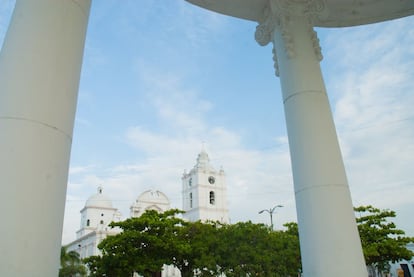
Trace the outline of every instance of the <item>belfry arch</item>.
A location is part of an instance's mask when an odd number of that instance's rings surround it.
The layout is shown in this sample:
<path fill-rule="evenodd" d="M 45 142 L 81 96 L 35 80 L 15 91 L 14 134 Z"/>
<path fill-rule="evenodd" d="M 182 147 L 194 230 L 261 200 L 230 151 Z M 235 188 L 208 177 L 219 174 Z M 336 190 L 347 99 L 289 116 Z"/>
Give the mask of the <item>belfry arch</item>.
<path fill-rule="evenodd" d="M 0 260 L 0 276 L 56 276 L 58 267 L 67 179 L 81 65 L 91 0 L 17 0 L 13 17 L 0 56 L 0 159 L 1 169 L 0 204 L 3 211 L 9 211 L 3 216 L 4 224 L 0 238 L 0 248 L 8 252 Z M 259 44 L 274 43 L 275 69 L 281 80 L 292 159 L 305 276 L 366 276 L 355 227 L 352 223 L 352 207 L 343 166 L 319 65 L 322 56 L 317 46 L 317 36 L 312 31 L 313 26 L 324 26 L 314 21 L 324 19 L 325 28 L 371 23 L 414 14 L 414 2 L 407 0 L 400 0 L 396 5 L 393 1 L 303 0 L 191 0 L 191 2 L 214 11 L 258 22 L 256 37 Z M 335 273 L 326 271 L 321 265 L 329 264 L 332 258 L 340 261 Z M 317 224 L 310 222 L 309 206 L 314 206 L 314 213 L 319 215 Z M 323 225 L 330 233 L 315 228 L 310 224 Z M 332 249 L 344 248 L 339 258 Z M 318 131 L 306 129 L 314 125 Z M 331 208 L 332 214 L 326 213 L 327 207 Z M 333 213 L 337 219 L 332 225 Z M 333 169 L 325 173 L 327 167 Z"/>

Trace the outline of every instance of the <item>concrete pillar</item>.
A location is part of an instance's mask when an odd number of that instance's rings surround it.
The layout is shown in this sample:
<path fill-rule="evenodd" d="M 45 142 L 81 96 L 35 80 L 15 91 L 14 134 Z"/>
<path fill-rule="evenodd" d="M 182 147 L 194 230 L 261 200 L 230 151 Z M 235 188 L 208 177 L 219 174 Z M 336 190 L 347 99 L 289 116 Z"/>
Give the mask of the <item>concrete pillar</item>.
<path fill-rule="evenodd" d="M 268 17 L 257 27 L 256 40 L 263 45 L 270 41 L 274 44 L 274 56 L 276 72 L 280 76 L 292 164 L 302 260 L 304 276 L 309 277 L 347 276 L 366 277 L 367 273 L 356 223 L 349 189 L 332 116 L 319 64 L 322 57 L 317 37 L 312 26 L 312 11 L 317 11 L 303 4 L 296 4 L 292 1 L 271 1 Z"/>
<path fill-rule="evenodd" d="M 0 56 L 0 210 L 3 214 L 0 235 L 0 248 L 2 252 L 0 260 L 0 276 L 24 276 L 55 277 L 58 272 L 67 180 L 72 136 L 83 51 L 91 0 L 17 0 L 16 5 Z"/>

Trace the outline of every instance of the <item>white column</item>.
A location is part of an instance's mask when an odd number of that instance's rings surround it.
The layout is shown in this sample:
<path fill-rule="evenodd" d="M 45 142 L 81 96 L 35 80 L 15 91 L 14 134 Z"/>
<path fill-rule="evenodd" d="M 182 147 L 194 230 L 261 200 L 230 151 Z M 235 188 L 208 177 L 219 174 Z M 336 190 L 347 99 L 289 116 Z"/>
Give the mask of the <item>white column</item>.
<path fill-rule="evenodd" d="M 12 19 L 0 56 L 0 207 L 2 221 L 0 235 L 0 276 L 25 276 L 56 277 L 58 271 L 68 170 L 75 112 L 85 37 L 90 6 L 90 0 L 17 0 Z"/>
<path fill-rule="evenodd" d="M 256 38 L 261 45 L 266 44 L 267 40 L 272 40 L 274 47 L 276 73 L 280 76 L 289 142 L 296 200 L 303 271 L 305 277 L 349 277 L 366 277 L 367 274 L 346 176 L 331 112 L 319 63 L 322 58 L 317 37 L 311 25 L 312 7 L 292 1 L 273 1 L 267 20 L 257 27 Z"/>

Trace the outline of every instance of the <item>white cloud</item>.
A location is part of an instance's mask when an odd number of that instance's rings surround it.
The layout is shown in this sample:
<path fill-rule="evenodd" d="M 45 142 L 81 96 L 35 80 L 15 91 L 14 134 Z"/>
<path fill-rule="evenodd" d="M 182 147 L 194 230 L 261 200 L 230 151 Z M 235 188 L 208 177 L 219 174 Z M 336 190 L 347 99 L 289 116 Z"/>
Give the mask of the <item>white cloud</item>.
<path fill-rule="evenodd" d="M 186 67 L 192 61 L 182 60 L 181 67 L 167 67 L 169 56 L 196 46 L 202 56 L 210 48 L 209 40 L 217 40 L 226 32 L 222 29 L 229 21 L 216 14 L 192 9 L 183 1 L 179 1 L 181 20 L 167 16 L 161 34 L 150 34 L 143 40 L 153 40 L 156 54 L 152 53 L 161 64 L 144 55 L 131 58 L 132 70 L 136 80 L 135 92 L 140 95 L 140 105 L 151 111 L 152 118 L 141 118 L 139 113 L 135 114 L 137 123 L 131 124 L 116 135 L 123 138 L 120 143 L 127 145 L 129 153 L 128 162 L 116 163 L 105 167 L 80 164 L 73 166 L 68 187 L 68 195 L 63 242 L 73 238 L 80 219 L 79 211 L 87 197 L 95 193 L 97 186 L 101 184 L 125 217 L 129 215 L 129 207 L 139 194 L 148 189 L 159 189 L 169 197 L 174 207 L 181 208 L 181 173 L 191 169 L 204 140 L 213 165 L 217 170 L 222 165 L 227 175 L 229 210 L 232 222 L 250 220 L 269 223 L 268 214 L 258 215 L 258 211 L 280 204 L 285 206 L 274 215 L 277 228 L 283 223 L 296 220 L 293 188 L 287 139 L 283 134 L 274 139 L 274 145 L 264 148 L 246 144 L 242 132 L 224 124 L 212 123 L 211 118 L 217 104 L 209 95 L 211 91 L 202 91 L 193 80 L 189 80 L 186 69 L 202 71 L 203 65 L 196 67 Z M 412 167 L 414 163 L 414 114 L 411 109 L 414 102 L 413 85 L 414 39 L 412 19 L 346 29 L 340 29 L 329 32 L 323 44 L 326 68 L 325 76 L 334 114 L 355 205 L 370 204 L 383 208 L 395 209 L 400 217 L 397 225 L 413 235 L 414 231 L 407 218 L 413 209 Z M 144 31 L 138 26 L 131 26 L 129 21 L 124 23 L 132 29 L 121 29 L 122 32 L 130 32 L 138 36 Z M 177 47 L 177 41 L 169 43 L 169 39 L 187 41 L 189 46 Z M 139 24 L 151 22 L 150 17 L 138 19 Z M 151 14 L 151 8 L 143 5 L 143 13 Z"/>
<path fill-rule="evenodd" d="M 414 113 L 412 107 L 414 103 L 414 85 L 412 81 L 414 77 L 414 57 L 412 47 L 414 40 L 412 28 L 412 19 L 408 18 L 376 25 L 359 27 L 355 30 L 350 29 L 330 36 L 327 41 L 329 48 L 327 56 L 342 70 L 337 70 L 328 82 L 328 90 L 333 91 L 335 118 L 355 206 L 371 204 L 383 208 L 389 208 L 397 211 L 397 226 L 405 230 L 410 234 L 414 234 L 414 230 L 411 224 L 405 220 L 405 216 L 399 218 L 398 214 L 406 214 L 408 209 L 413 209 L 412 167 L 414 163 Z"/>
<path fill-rule="evenodd" d="M 71 177 L 76 173 L 85 173 L 77 178 L 77 182 L 87 184 L 89 188 L 83 192 L 88 196 L 96 191 L 90 188 L 102 184 L 124 216 L 129 216 L 129 207 L 138 195 L 148 189 L 159 189 L 169 197 L 173 207 L 181 208 L 181 175 L 184 170 L 189 170 L 193 167 L 204 140 L 213 166 L 218 170 L 222 165 L 227 176 L 230 216 L 233 222 L 250 220 L 268 222 L 268 217 L 257 214 L 259 209 L 269 208 L 276 203 L 286 205 L 286 210 L 276 224 L 280 227 L 283 222 L 295 221 L 293 194 L 291 182 L 289 157 L 287 151 L 286 138 L 276 138 L 278 147 L 259 150 L 246 147 L 240 134 L 224 126 L 211 126 L 207 119 L 211 104 L 193 89 L 182 90 L 183 81 L 175 76 L 168 76 L 163 83 L 156 80 L 163 74 L 151 71 L 152 73 L 141 77 L 147 82 L 144 86 L 153 88 L 147 92 L 147 105 L 152 106 L 160 121 L 158 128 L 139 126 L 131 126 L 125 131 L 124 140 L 131 148 L 131 156 L 137 155 L 136 161 L 128 164 L 117 164 L 110 168 L 84 167 L 73 167 Z M 69 228 L 73 230 L 73 218 L 79 218 L 79 212 L 67 209 L 65 225 L 65 233 Z M 69 237 L 65 235 L 64 240 L 68 241 Z M 171 132 L 172 127 L 178 131 Z M 75 187 L 72 183 L 68 188 Z M 188 122 L 182 118 L 189 118 Z"/>
<path fill-rule="evenodd" d="M 88 171 L 95 166 L 90 165 L 88 166 L 82 166 L 70 167 L 69 170 L 69 174 L 72 175 L 84 173 Z"/>

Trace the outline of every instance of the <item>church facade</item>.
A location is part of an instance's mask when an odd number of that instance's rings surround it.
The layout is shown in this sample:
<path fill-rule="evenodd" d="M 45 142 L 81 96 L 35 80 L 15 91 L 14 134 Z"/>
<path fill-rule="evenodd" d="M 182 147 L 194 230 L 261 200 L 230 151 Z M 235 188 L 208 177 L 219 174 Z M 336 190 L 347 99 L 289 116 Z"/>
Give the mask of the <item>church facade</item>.
<path fill-rule="evenodd" d="M 121 231 L 116 228 L 112 228 L 108 226 L 111 222 L 116 222 L 121 220 L 121 214 L 117 209 L 112 206 L 112 202 L 103 192 L 103 187 L 98 187 L 97 193 L 88 198 L 83 209 L 81 211 L 80 229 L 77 231 L 75 240 L 66 246 L 68 251 L 77 251 L 82 259 L 91 256 L 101 254 L 97 246 L 100 242 L 108 236 L 117 234 Z"/>
<path fill-rule="evenodd" d="M 224 170 L 222 168 L 217 171 L 210 163 L 209 157 L 205 150 L 203 149 L 198 156 L 196 164 L 189 173 L 184 172 L 182 179 L 182 193 L 183 209 L 185 212 L 184 217 L 191 221 L 195 221 L 199 220 L 204 221 L 210 220 L 215 221 L 219 221 L 223 223 L 229 223 L 228 211 L 227 206 L 226 186 Z"/>
<path fill-rule="evenodd" d="M 217 171 L 210 163 L 209 156 L 203 148 L 197 158 L 195 166 L 187 174 L 185 171 L 182 177 L 182 201 L 183 205 L 181 209 L 185 212 L 183 217 L 190 221 L 206 221 L 210 220 L 225 223 L 229 223 L 227 204 L 225 174 L 222 168 Z M 112 228 L 108 226 L 111 222 L 116 222 L 121 220 L 121 214 L 117 208 L 113 207 L 112 202 L 103 192 L 102 187 L 98 187 L 98 191 L 87 200 L 84 208 L 80 211 L 81 215 L 80 229 L 76 234 L 76 239 L 67 245 L 67 251 L 75 251 L 79 253 L 81 259 L 91 256 L 102 254 L 97 247 L 102 240 L 109 236 L 117 234 L 122 231 L 117 228 Z M 170 202 L 167 196 L 159 190 L 147 190 L 138 196 L 130 208 L 130 217 L 139 217 L 147 210 L 155 210 L 161 212 L 171 209 Z M 180 276 L 179 270 L 170 266 L 166 266 L 162 273 L 162 277 Z"/>

